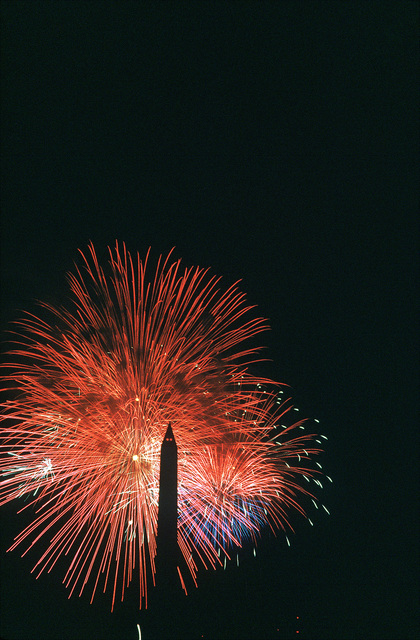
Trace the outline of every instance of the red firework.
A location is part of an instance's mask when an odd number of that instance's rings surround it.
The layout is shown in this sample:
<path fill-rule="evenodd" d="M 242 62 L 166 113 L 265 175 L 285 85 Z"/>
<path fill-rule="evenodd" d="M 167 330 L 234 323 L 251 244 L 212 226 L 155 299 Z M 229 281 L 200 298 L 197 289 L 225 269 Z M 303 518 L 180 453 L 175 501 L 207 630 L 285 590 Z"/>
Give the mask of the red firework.
<path fill-rule="evenodd" d="M 248 340 L 269 327 L 264 318 L 245 319 L 252 310 L 235 284 L 223 292 L 219 279 L 200 268 L 181 269 L 180 261 L 160 260 L 149 280 L 149 253 L 143 262 L 117 246 L 109 252 L 108 275 L 100 266 L 92 245 L 79 270 L 69 276 L 73 307 L 69 309 L 41 305 L 53 316 L 49 322 L 29 314 L 19 324 L 19 346 L 13 351 L 12 374 L 5 375 L 6 385 L 13 388 L 14 398 L 5 402 L 3 435 L 0 490 L 0 505 L 25 495 L 36 508 L 34 520 L 16 539 L 11 549 L 23 542 L 47 539 L 46 549 L 34 568 L 38 575 L 64 554 L 71 559 L 64 581 L 72 594 L 78 585 L 81 594 L 88 580 L 93 583 L 92 599 L 101 580 L 103 588 L 112 587 L 112 607 L 120 584 L 121 600 L 137 566 L 140 582 L 140 603 L 147 593 L 146 577 L 148 564 L 155 572 L 160 446 L 168 423 L 172 423 L 179 451 L 179 544 L 194 579 L 199 558 L 208 567 L 220 562 L 220 549 L 228 556 L 230 547 L 250 538 L 255 540 L 263 527 L 286 529 L 290 507 L 304 513 L 298 498 L 306 493 L 300 482 L 300 475 L 308 480 L 320 471 L 311 469 L 307 461 L 320 451 L 312 435 L 292 436 L 301 422 L 281 431 L 279 422 L 292 406 L 279 400 L 279 384 L 253 376 L 248 367 L 258 359 L 258 348 L 248 346 Z"/>

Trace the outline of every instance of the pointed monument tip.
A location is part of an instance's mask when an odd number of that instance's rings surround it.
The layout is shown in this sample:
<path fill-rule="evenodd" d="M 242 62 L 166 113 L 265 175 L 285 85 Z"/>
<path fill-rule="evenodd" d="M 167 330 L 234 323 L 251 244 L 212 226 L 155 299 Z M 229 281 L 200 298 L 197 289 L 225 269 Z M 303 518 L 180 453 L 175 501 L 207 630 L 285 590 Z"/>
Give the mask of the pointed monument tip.
<path fill-rule="evenodd" d="M 173 432 L 171 425 L 171 423 L 169 423 L 167 430 L 164 437 L 164 442 L 175 442 L 175 440 Z"/>

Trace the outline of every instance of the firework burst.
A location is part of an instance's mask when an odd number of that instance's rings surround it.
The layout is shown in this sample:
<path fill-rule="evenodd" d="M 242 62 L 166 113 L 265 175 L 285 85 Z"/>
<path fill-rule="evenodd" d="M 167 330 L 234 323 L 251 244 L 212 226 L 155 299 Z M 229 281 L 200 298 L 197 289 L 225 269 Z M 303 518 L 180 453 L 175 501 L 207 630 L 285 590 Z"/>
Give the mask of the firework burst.
<path fill-rule="evenodd" d="M 23 496 L 29 499 L 22 508 L 34 507 L 34 520 L 17 537 L 11 548 L 44 539 L 47 547 L 33 569 L 38 573 L 51 569 L 63 554 L 70 559 L 65 581 L 71 592 L 82 591 L 89 580 L 92 584 L 92 599 L 99 585 L 112 590 L 112 607 L 119 589 L 122 599 L 136 569 L 139 576 L 141 600 L 147 596 L 146 573 L 155 571 L 160 445 L 168 423 L 172 423 L 179 451 L 179 544 L 194 580 L 198 564 L 215 567 L 220 561 L 220 548 L 228 557 L 229 549 L 249 538 L 256 540 L 263 527 L 287 529 L 290 507 L 304 513 L 299 498 L 307 493 L 299 479 L 316 477 L 309 460 L 320 451 L 311 434 L 295 435 L 301 422 L 281 430 L 277 423 L 293 408 L 289 401 L 279 402 L 279 384 L 251 375 L 249 366 L 258 360 L 258 350 L 247 341 L 268 328 L 265 318 L 255 318 L 236 284 L 224 291 L 218 278 L 199 268 L 182 269 L 179 261 L 161 260 L 152 271 L 149 257 L 135 259 L 119 244 L 109 252 L 108 273 L 99 265 L 93 245 L 69 279 L 73 305 L 67 309 L 41 305 L 51 315 L 48 321 L 29 314 L 19 324 L 17 344 L 5 380 L 12 396 L 4 403 L 2 455 L 0 463 L 0 505 Z"/>

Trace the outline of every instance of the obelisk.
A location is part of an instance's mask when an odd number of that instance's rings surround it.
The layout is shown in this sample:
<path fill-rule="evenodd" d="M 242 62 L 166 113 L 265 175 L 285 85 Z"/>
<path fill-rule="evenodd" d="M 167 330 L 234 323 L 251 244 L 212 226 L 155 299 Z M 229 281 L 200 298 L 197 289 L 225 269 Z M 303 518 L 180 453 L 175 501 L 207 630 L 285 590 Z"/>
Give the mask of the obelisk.
<path fill-rule="evenodd" d="M 159 591 L 174 590 L 179 586 L 178 568 L 177 515 L 177 447 L 171 425 L 169 423 L 161 448 L 159 495 L 157 550 L 156 583 Z"/>

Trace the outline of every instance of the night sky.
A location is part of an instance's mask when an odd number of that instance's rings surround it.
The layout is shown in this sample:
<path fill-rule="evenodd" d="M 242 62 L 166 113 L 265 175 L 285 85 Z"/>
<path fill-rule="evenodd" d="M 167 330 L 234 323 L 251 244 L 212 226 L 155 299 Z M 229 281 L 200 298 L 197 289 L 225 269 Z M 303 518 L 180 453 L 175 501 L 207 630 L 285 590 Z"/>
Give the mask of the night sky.
<path fill-rule="evenodd" d="M 417 255 L 418 167 L 418 5 L 414 2 L 120 2 L 2 1 L 2 114 L 1 267 L 2 331 L 23 309 L 34 310 L 36 298 L 61 304 L 67 297 L 66 273 L 91 239 L 101 257 L 117 239 L 142 256 L 151 245 L 155 257 L 173 248 L 186 266 L 210 267 L 228 286 L 239 279 L 250 303 L 270 320 L 272 331 L 261 338 L 272 361 L 261 365 L 262 373 L 291 385 L 300 414 L 319 419 L 321 432 L 329 437 L 321 462 L 334 484 L 325 483 L 322 499 L 332 516 L 313 510 L 314 528 L 296 514 L 290 549 L 282 537 L 264 536 L 255 558 L 251 547 L 241 551 L 241 564 L 199 574 L 199 589 L 175 602 L 140 613 L 135 585 L 111 615 L 109 596 L 100 594 L 91 606 L 89 593 L 68 600 L 62 580 L 67 562 L 37 580 L 29 572 L 42 551 L 42 543 L 27 556 L 5 551 L 28 518 L 15 503 L 2 507 L 0 637 L 9 640 L 137 640 L 136 623 L 142 624 L 143 640 L 151 640 L 156 619 L 171 619 L 171 638 L 247 639 L 274 638 L 403 640 L 418 637 L 418 424 Z"/>

